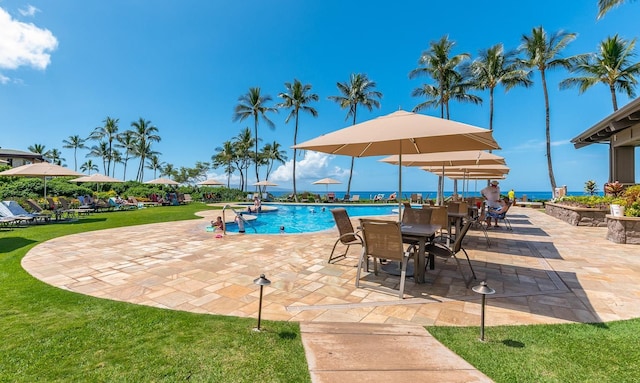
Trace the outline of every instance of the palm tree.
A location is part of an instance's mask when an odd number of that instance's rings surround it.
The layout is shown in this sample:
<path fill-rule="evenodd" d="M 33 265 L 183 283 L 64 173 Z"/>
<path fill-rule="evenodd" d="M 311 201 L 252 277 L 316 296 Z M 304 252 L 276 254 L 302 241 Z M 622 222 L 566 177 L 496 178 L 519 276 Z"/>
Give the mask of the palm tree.
<path fill-rule="evenodd" d="M 234 153 L 235 153 L 233 157 L 235 166 L 239 171 L 241 180 L 240 189 L 244 192 L 246 189 L 248 168 L 252 160 L 252 159 L 257 160 L 257 155 L 251 151 L 251 147 L 255 144 L 255 138 L 252 137 L 250 129 L 247 127 L 240 132 L 233 143 Z"/>
<path fill-rule="evenodd" d="M 102 158 L 103 168 L 106 174 L 107 168 L 107 159 L 110 155 L 108 148 L 108 143 L 104 141 L 100 141 L 97 145 L 91 146 L 89 154 L 88 152 L 87 157 L 91 157 Z"/>
<path fill-rule="evenodd" d="M 369 80 L 366 74 L 351 74 L 349 82 L 339 83 L 336 84 L 340 94 L 339 96 L 329 96 L 328 99 L 337 102 L 341 108 L 349 108 L 345 120 L 352 116 L 352 125 L 356 125 L 357 109 L 359 104 L 371 111 L 374 107 L 379 108 L 380 104 L 379 99 L 383 97 L 381 92 L 374 90 L 376 86 L 375 82 Z M 351 162 L 350 173 L 346 193 L 350 195 L 350 189 L 352 178 L 355 157 L 351 157 Z"/>
<path fill-rule="evenodd" d="M 318 112 L 314 108 L 309 106 L 308 104 L 313 101 L 318 101 L 319 97 L 314 93 L 310 93 L 312 85 L 308 84 L 303 85 L 299 80 L 295 79 L 293 83 L 285 83 L 286 92 L 280 93 L 279 95 L 284 101 L 276 106 L 283 108 L 291 109 L 290 114 L 286 117 L 285 123 L 288 123 L 292 117 L 295 117 L 294 139 L 293 143 L 294 147 L 293 166 L 293 194 L 296 203 L 297 201 L 296 178 L 296 166 L 297 150 L 295 146 L 297 143 L 297 138 L 299 123 L 299 112 L 302 111 L 310 114 L 314 117 L 318 117 Z M 271 167 L 273 164 L 271 161 Z"/>
<path fill-rule="evenodd" d="M 550 126 L 550 119 L 549 100 L 546 79 L 546 70 L 561 67 L 569 68 L 570 64 L 568 59 L 558 57 L 560 53 L 576 36 L 574 33 L 568 33 L 560 30 L 549 37 L 541 26 L 533 29 L 530 36 L 523 35 L 520 51 L 524 53 L 525 57 L 523 64 L 531 68 L 537 68 L 540 73 L 543 89 L 545 104 L 545 116 L 546 150 L 548 169 L 552 191 L 556 189 L 556 184 L 552 166 L 551 151 Z"/>
<path fill-rule="evenodd" d="M 103 120 L 104 125 L 100 127 L 96 127 L 92 133 L 90 134 L 89 138 L 94 140 L 101 141 L 106 139 L 107 144 L 107 165 L 105 169 L 105 174 L 108 175 L 110 174 L 110 169 L 112 158 L 113 139 L 116 139 L 117 135 L 119 119 L 114 119 L 107 116 L 105 120 Z"/>
<path fill-rule="evenodd" d="M 61 152 L 56 148 L 55 148 L 48 151 L 44 154 L 44 157 L 50 162 L 56 165 L 62 165 L 62 161 L 65 161 L 66 159 L 61 157 Z"/>
<path fill-rule="evenodd" d="M 87 148 L 84 144 L 86 140 L 77 135 L 73 135 L 68 137 L 68 139 L 63 140 L 63 148 L 74 149 L 74 171 L 77 171 L 77 150 Z"/>
<path fill-rule="evenodd" d="M 286 150 L 282 150 L 281 146 L 278 142 L 274 141 L 273 143 L 268 143 L 263 147 L 261 155 L 266 160 L 267 164 L 267 168 L 265 180 L 268 180 L 270 174 L 272 170 L 275 163 L 278 162 L 284 164 L 287 159 Z M 295 195 L 295 169 L 294 171 L 294 197 Z M 295 156 L 294 158 L 294 164 L 295 162 Z"/>
<path fill-rule="evenodd" d="M 248 93 L 239 97 L 239 104 L 235 106 L 233 121 L 242 121 L 249 117 L 253 117 L 254 123 L 255 145 L 255 150 L 254 154 L 257 155 L 258 151 L 258 122 L 260 116 L 265 121 L 270 128 L 275 128 L 275 124 L 266 116 L 266 112 L 277 112 L 277 109 L 273 107 L 269 107 L 265 104 L 273 99 L 269 96 L 263 96 L 259 87 L 249 88 Z M 256 157 L 255 165 L 256 177 L 257 182 L 260 182 L 258 171 L 258 162 Z"/>
<path fill-rule="evenodd" d="M 152 142 L 158 142 L 161 140 L 160 136 L 156 134 L 158 132 L 158 128 L 152 125 L 151 122 L 140 117 L 139 120 L 131 123 L 131 126 L 134 127 L 134 136 L 137 142 L 137 143 L 134 149 L 135 155 L 140 158 L 140 162 L 136 179 L 140 182 L 142 182 L 144 177 L 144 166 L 146 158 L 148 155 L 156 153 L 150 150 Z"/>
<path fill-rule="evenodd" d="M 123 181 L 126 181 L 126 173 L 128 160 L 135 154 L 136 140 L 135 133 L 131 130 L 127 130 L 117 135 L 117 139 L 118 143 L 115 144 L 116 147 L 124 149 L 124 157 L 122 158 L 122 162 L 124 166 L 123 177 Z"/>
<path fill-rule="evenodd" d="M 41 144 L 35 144 L 33 145 L 27 147 L 29 148 L 27 148 L 30 152 L 43 155 L 45 154 L 45 145 Z"/>
<path fill-rule="evenodd" d="M 479 52 L 479 57 L 470 64 L 469 69 L 472 76 L 475 87 L 481 90 L 489 89 L 490 116 L 489 125 L 489 129 L 493 131 L 494 103 L 494 90 L 499 85 L 504 85 L 505 92 L 516 86 L 520 85 L 528 87 L 533 83 L 530 79 L 531 75 L 531 71 L 523 69 L 521 64 L 516 57 L 517 52 L 513 51 L 504 53 L 504 46 L 500 43 Z"/>
<path fill-rule="evenodd" d="M 446 115 L 446 119 L 450 119 L 450 114 L 449 101 L 453 100 L 461 102 L 470 102 L 476 104 L 481 104 L 483 99 L 467 92 L 476 86 L 469 80 L 465 74 L 457 73 L 450 73 L 448 77 L 444 79 L 444 85 L 436 87 L 428 84 L 423 84 L 423 86 L 412 90 L 412 96 L 417 97 L 426 97 L 427 100 L 415 106 L 412 111 L 417 112 L 426 108 L 435 107 L 439 105 L 444 105 L 444 110 Z M 441 90 L 444 94 L 440 95 Z"/>
<path fill-rule="evenodd" d="M 168 163 L 170 164 L 165 164 L 160 170 L 160 176 L 175 177 L 175 176 L 177 172 L 174 166 L 175 165 Z"/>
<path fill-rule="evenodd" d="M 122 154 L 119 150 L 115 149 L 112 149 L 111 157 L 113 165 L 112 169 L 111 170 L 112 174 L 111 176 L 115 178 L 115 174 L 116 164 L 120 163 L 124 163 L 123 160 Z"/>
<path fill-rule="evenodd" d="M 230 180 L 231 176 L 235 170 L 233 163 L 235 154 L 233 144 L 231 141 L 224 141 L 222 147 L 216 147 L 216 154 L 212 156 L 212 167 L 217 168 L 223 166 L 224 170 L 227 175 L 227 188 L 231 187 L 230 186 Z"/>
<path fill-rule="evenodd" d="M 146 168 L 152 170 L 153 170 L 154 174 L 153 179 L 157 178 L 157 171 L 162 169 L 165 163 L 160 161 L 158 155 L 152 154 L 147 159 L 147 163 Z"/>
<path fill-rule="evenodd" d="M 627 1 L 625 0 L 598 0 L 598 10 L 599 10 L 597 18 L 599 19 L 603 17 L 607 12 L 616 7 L 625 3 Z"/>
<path fill-rule="evenodd" d="M 89 175 L 91 175 L 91 171 L 96 171 L 96 173 L 99 169 L 97 164 L 94 164 L 92 160 L 90 159 L 81 165 L 80 170 L 83 172 L 88 172 Z"/>
<path fill-rule="evenodd" d="M 616 36 L 609 37 L 601 42 L 599 48 L 599 53 L 579 55 L 571 58 L 571 71 L 583 74 L 583 76 L 567 78 L 560 83 L 560 88 L 564 89 L 575 86 L 579 87 L 580 95 L 595 84 L 602 83 L 609 87 L 614 111 L 618 110 L 616 91 L 624 92 L 630 99 L 635 97 L 634 89 L 637 84 L 636 76 L 640 73 L 640 63 L 631 63 L 630 59 L 635 56 L 634 50 L 636 38 L 629 42 Z"/>
<path fill-rule="evenodd" d="M 447 108 L 447 117 L 448 115 L 448 107 L 447 88 L 452 89 L 458 84 L 465 84 L 462 76 L 457 70 L 458 66 L 471 57 L 467 52 L 450 57 L 455 42 L 448 39 L 447 34 L 439 40 L 430 42 L 430 47 L 428 51 L 423 52 L 418 62 L 420 66 L 409 73 L 410 79 L 423 75 L 430 76 L 436 82 L 438 91 L 434 92 L 431 90 L 422 94 L 426 96 L 433 95 L 437 95 L 440 100 L 431 106 L 439 105 L 441 113 L 440 117 L 444 119 L 445 113 L 445 108 Z M 415 89 L 414 93 L 419 90 Z"/>

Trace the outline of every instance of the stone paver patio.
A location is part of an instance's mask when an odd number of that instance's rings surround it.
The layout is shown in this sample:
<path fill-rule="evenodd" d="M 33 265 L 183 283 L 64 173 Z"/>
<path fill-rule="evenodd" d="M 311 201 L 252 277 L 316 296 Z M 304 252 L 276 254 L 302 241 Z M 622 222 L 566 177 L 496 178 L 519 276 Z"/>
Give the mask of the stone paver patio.
<path fill-rule="evenodd" d="M 404 300 L 399 300 L 395 292 L 386 288 L 395 288 L 399 277 L 367 275 L 360 289 L 354 287 L 358 249 L 352 248 L 347 259 L 327 265 L 327 259 L 337 235 L 337 229 L 306 235 L 229 235 L 221 239 L 204 230 L 216 211 L 202 212 L 205 219 L 129 227 L 77 234 L 53 239 L 35 247 L 23 258 L 22 265 L 33 276 L 49 284 L 72 291 L 97 297 L 177 310 L 246 317 L 257 317 L 259 290 L 252 281 L 263 272 L 273 283 L 264 290 L 263 319 L 314 322 L 350 322 L 429 325 L 478 325 L 480 318 L 480 297 L 465 286 L 454 263 L 436 259 L 436 269 L 427 272 L 428 284 L 416 284 L 408 278 Z M 640 250 L 637 246 L 613 244 L 605 239 L 606 228 L 574 227 L 534 209 L 513 207 L 509 216 L 514 230 L 510 232 L 503 228 L 490 230 L 491 245 L 488 249 L 481 231 L 470 230 L 465 244 L 479 280 L 485 280 L 497 292 L 487 300 L 487 325 L 612 321 L 640 317 Z"/>

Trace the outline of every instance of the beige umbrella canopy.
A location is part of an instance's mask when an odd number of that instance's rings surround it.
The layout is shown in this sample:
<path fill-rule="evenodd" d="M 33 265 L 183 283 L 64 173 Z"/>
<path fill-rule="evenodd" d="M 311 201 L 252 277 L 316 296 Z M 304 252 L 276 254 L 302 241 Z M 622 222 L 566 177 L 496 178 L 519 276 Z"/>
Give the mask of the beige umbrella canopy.
<path fill-rule="evenodd" d="M 123 181 L 112 177 L 97 173 L 87 176 L 85 176 L 74 179 L 69 180 L 70 182 L 91 183 L 96 183 L 96 190 L 98 190 L 98 185 L 101 183 L 121 183 L 125 181 Z"/>
<path fill-rule="evenodd" d="M 264 180 L 262 181 L 260 181 L 253 184 L 253 186 L 278 186 L 278 184 L 276 184 L 270 181 Z"/>
<path fill-rule="evenodd" d="M 220 185 L 224 185 L 224 183 L 214 179 L 208 179 L 197 184 L 201 185 L 216 186 Z"/>
<path fill-rule="evenodd" d="M 480 150 L 499 149 L 499 145 L 495 141 L 490 130 L 480 128 L 450 120 L 399 110 L 395 112 L 336 131 L 321 136 L 294 146 L 294 148 L 312 150 L 325 153 L 347 155 L 355 157 L 390 155 L 399 155 L 400 164 L 402 161 L 402 155 L 413 154 L 471 150 Z M 398 189 L 398 196 L 402 196 L 402 181 L 401 166 L 399 166 Z M 399 204 L 402 198 L 398 198 Z"/>
<path fill-rule="evenodd" d="M 504 158 L 498 155 L 484 151 L 475 150 L 471 151 L 461 151 L 434 153 L 412 154 L 402 156 L 402 166 L 467 166 L 476 165 L 499 164 L 505 164 Z M 399 155 L 392 155 L 382 159 L 379 161 L 395 164 L 399 163 Z"/>
<path fill-rule="evenodd" d="M 327 192 L 328 194 L 328 185 L 331 184 L 340 184 L 342 183 L 338 180 L 337 180 L 330 178 L 324 178 L 311 183 L 314 184 L 325 184 L 326 186 Z"/>
<path fill-rule="evenodd" d="M 166 185 L 176 186 L 180 184 L 179 183 L 173 180 L 165 178 L 159 178 L 145 182 L 145 184 L 149 184 Z"/>
<path fill-rule="evenodd" d="M 67 176 L 80 176 L 84 175 L 68 168 L 57 165 L 47 162 L 41 162 L 39 163 L 29 164 L 6 170 L 7 171 L 0 172 L 0 175 L 5 176 L 41 177 L 44 179 L 44 195 L 46 199 L 46 177 Z"/>
<path fill-rule="evenodd" d="M 507 165 L 501 164 L 490 164 L 486 165 L 458 166 L 427 166 L 421 167 L 421 169 L 438 174 L 442 174 L 443 169 L 444 171 L 444 175 L 447 176 L 450 174 L 458 173 L 475 174 L 481 173 L 486 174 L 508 174 L 510 169 Z"/>

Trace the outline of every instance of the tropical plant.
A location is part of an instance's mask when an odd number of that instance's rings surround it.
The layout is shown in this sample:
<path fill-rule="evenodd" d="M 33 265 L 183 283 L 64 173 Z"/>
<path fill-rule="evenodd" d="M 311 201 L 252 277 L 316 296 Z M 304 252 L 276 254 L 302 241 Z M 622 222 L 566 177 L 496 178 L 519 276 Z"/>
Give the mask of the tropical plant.
<path fill-rule="evenodd" d="M 91 175 L 91 171 L 96 171 L 96 173 L 99 169 L 97 164 L 94 164 L 92 160 L 90 159 L 81 165 L 80 170 L 83 172 L 88 172 L 89 175 Z"/>
<path fill-rule="evenodd" d="M 28 150 L 33 153 L 45 155 L 45 145 L 41 144 L 35 144 L 27 147 Z"/>
<path fill-rule="evenodd" d="M 92 157 L 101 158 L 103 163 L 103 168 L 106 173 L 107 167 L 107 158 L 110 157 L 110 153 L 108 149 L 108 143 L 104 141 L 100 141 L 97 145 L 91 146 L 89 154 L 88 152 L 87 157 Z"/>
<path fill-rule="evenodd" d="M 531 35 L 523 35 L 520 50 L 525 56 L 525 59 L 521 62 L 528 67 L 536 69 L 540 72 L 545 104 L 545 119 L 546 153 L 549 177 L 552 191 L 556 189 L 556 183 L 553 171 L 551 153 L 550 121 L 549 100 L 546 77 L 546 70 L 561 67 L 568 68 L 570 65 L 568 59 L 559 57 L 562 50 L 576 37 L 575 33 L 571 33 L 559 31 L 549 36 L 541 26 L 532 29 Z"/>
<path fill-rule="evenodd" d="M 602 41 L 599 46 L 599 52 L 579 55 L 569 58 L 571 65 L 571 72 L 583 74 L 582 76 L 568 78 L 560 82 L 560 89 L 566 89 L 571 87 L 578 86 L 580 95 L 591 87 L 599 83 L 606 85 L 609 89 L 614 111 L 618 110 L 616 92 L 623 92 L 630 98 L 635 98 L 636 77 L 640 72 L 640 63 L 631 63 L 631 58 L 635 56 L 634 50 L 636 38 L 629 42 L 621 38 L 617 34 Z"/>
<path fill-rule="evenodd" d="M 379 108 L 381 104 L 379 100 L 383 94 L 375 89 L 376 83 L 368 79 L 367 74 L 357 74 L 351 74 L 349 81 L 342 83 L 338 82 L 336 85 L 341 95 L 335 96 L 329 96 L 328 99 L 338 103 L 342 109 L 349 108 L 344 121 L 352 117 L 352 125 L 356 124 L 358 104 L 372 111 L 374 107 Z M 346 194 L 350 194 L 350 190 L 353 172 L 355 157 L 351 157 L 351 164 Z"/>
<path fill-rule="evenodd" d="M 455 42 L 450 40 L 446 34 L 437 41 L 431 41 L 429 50 L 423 52 L 418 61 L 419 67 L 409 72 L 410 79 L 425 75 L 430 77 L 436 82 L 435 86 L 425 84 L 412 92 L 412 96 L 416 97 L 423 96 L 428 100 L 415 106 L 413 111 L 416 112 L 429 107 L 440 107 L 440 117 L 445 119 L 445 109 L 447 118 L 449 120 L 449 100 L 452 99 L 477 103 L 482 101 L 476 96 L 467 95 L 466 91 L 471 87 L 469 83 L 465 81 L 463 74 L 458 71 L 459 66 L 466 60 L 470 58 L 469 53 L 463 53 L 450 57 Z"/>
<path fill-rule="evenodd" d="M 584 189 L 586 193 L 590 195 L 594 195 L 598 192 L 598 188 L 596 182 L 593 180 L 589 180 L 585 182 L 585 184 Z"/>
<path fill-rule="evenodd" d="M 119 119 L 114 119 L 107 116 L 105 120 L 102 121 L 104 125 L 100 127 L 96 127 L 90 135 L 89 138 L 90 139 L 102 142 L 104 139 L 107 145 L 106 150 L 106 156 L 104 157 L 106 160 L 105 175 L 109 175 L 112 158 L 113 139 L 116 139 L 117 135 Z"/>
<path fill-rule="evenodd" d="M 154 171 L 153 175 L 154 173 L 153 179 L 157 178 L 157 171 L 158 171 L 164 166 L 164 162 L 161 162 L 158 156 L 154 154 L 151 154 L 147 159 L 147 163 L 146 168 Z"/>
<path fill-rule="evenodd" d="M 297 201 L 296 174 L 296 168 L 297 150 L 295 146 L 297 143 L 297 138 L 299 123 L 299 112 L 302 111 L 310 114 L 314 117 L 318 116 L 317 110 L 309 105 L 312 101 L 319 101 L 318 95 L 314 93 L 310 93 L 312 85 L 308 84 L 303 84 L 295 78 L 293 83 L 285 83 L 286 92 L 278 94 L 284 101 L 276 106 L 280 108 L 290 109 L 291 110 L 284 123 L 288 123 L 293 116 L 295 119 L 294 138 L 293 143 L 294 147 L 292 180 L 293 178 L 293 192 L 296 203 Z M 271 166 L 274 164 L 271 161 Z"/>
<path fill-rule="evenodd" d="M 135 156 L 136 141 L 135 134 L 132 130 L 127 130 L 117 135 L 117 142 L 114 147 L 122 148 L 124 151 L 124 157 L 122 158 L 122 162 L 124 166 L 123 175 L 123 181 L 127 180 L 126 179 L 126 173 L 128 160 L 133 156 Z"/>
<path fill-rule="evenodd" d="M 610 196 L 616 197 L 620 197 L 624 192 L 624 185 L 618 181 L 614 181 L 616 182 L 611 182 L 605 183 L 604 188 L 605 195 Z"/>
<path fill-rule="evenodd" d="M 124 160 L 123 159 L 122 154 L 119 150 L 115 149 L 112 148 L 111 154 L 113 166 L 112 165 L 111 172 L 112 172 L 111 176 L 115 178 L 115 174 L 116 164 L 120 163 L 124 164 Z"/>
<path fill-rule="evenodd" d="M 625 3 L 627 1 L 625 0 L 598 0 L 598 14 L 597 18 L 599 19 L 603 17 L 607 12 L 616 7 Z"/>
<path fill-rule="evenodd" d="M 71 135 L 67 139 L 63 140 L 63 148 L 72 149 L 74 150 L 74 171 L 77 171 L 77 150 L 86 148 L 85 144 L 85 140 L 78 135 Z"/>
<path fill-rule="evenodd" d="M 161 177 L 165 176 L 170 178 L 174 178 L 177 174 L 177 172 L 173 164 L 167 163 L 160 170 L 160 175 Z"/>
<path fill-rule="evenodd" d="M 233 143 L 234 153 L 233 159 L 235 166 L 240 173 L 240 189 L 245 192 L 246 190 L 248 167 L 250 166 L 251 162 L 256 160 L 257 156 L 250 150 L 256 139 L 252 137 L 250 128 L 246 127 L 240 132 Z"/>
<path fill-rule="evenodd" d="M 136 142 L 136 144 L 133 149 L 134 155 L 140 159 L 136 180 L 142 182 L 144 178 L 144 165 L 147 157 L 159 153 L 151 150 L 151 146 L 153 142 L 159 142 L 161 139 L 157 132 L 158 132 L 158 128 L 152 125 L 151 122 L 140 117 L 138 121 L 131 122 L 131 126 L 134 128 L 134 135 Z"/>
<path fill-rule="evenodd" d="M 249 117 L 253 117 L 255 140 L 255 150 L 254 155 L 258 156 L 258 127 L 259 117 L 261 117 L 271 129 L 275 128 L 275 124 L 267 117 L 266 112 L 277 112 L 276 108 L 265 105 L 273 99 L 269 95 L 262 96 L 260 87 L 253 87 L 245 94 L 238 98 L 239 103 L 236 106 L 234 112 L 233 121 L 242 121 Z M 255 163 L 256 181 L 259 182 L 258 162 L 256 157 Z"/>
<path fill-rule="evenodd" d="M 265 159 L 267 167 L 265 180 L 268 180 L 270 174 L 276 162 L 284 164 L 287 159 L 286 150 L 282 150 L 280 144 L 275 141 L 272 143 L 267 143 L 263 148 L 261 153 L 261 157 Z M 295 189 L 295 169 L 294 171 L 294 191 Z M 295 162 L 295 156 L 294 158 L 294 164 Z"/>
<path fill-rule="evenodd" d="M 227 188 L 231 187 L 230 186 L 230 182 L 231 176 L 235 170 L 233 164 L 235 153 L 233 143 L 230 141 L 224 141 L 222 147 L 216 147 L 215 149 L 217 153 L 211 157 L 212 163 L 212 168 L 224 167 L 224 170 L 227 175 Z"/>
<path fill-rule="evenodd" d="M 56 165 L 62 165 L 62 162 L 66 160 L 66 159 L 61 157 L 61 152 L 56 148 L 49 150 L 43 156 L 50 162 Z"/>
<path fill-rule="evenodd" d="M 495 88 L 499 85 L 503 85 L 506 93 L 512 88 L 520 85 L 528 88 L 533 82 L 530 80 L 531 72 L 522 68 L 521 62 L 517 59 L 515 51 L 505 52 L 503 44 L 499 43 L 479 53 L 479 57 L 472 62 L 469 67 L 473 81 L 474 86 L 478 89 L 482 90 L 489 89 L 489 95 L 490 116 L 489 121 L 489 130 L 493 130 L 494 106 L 494 94 Z"/>

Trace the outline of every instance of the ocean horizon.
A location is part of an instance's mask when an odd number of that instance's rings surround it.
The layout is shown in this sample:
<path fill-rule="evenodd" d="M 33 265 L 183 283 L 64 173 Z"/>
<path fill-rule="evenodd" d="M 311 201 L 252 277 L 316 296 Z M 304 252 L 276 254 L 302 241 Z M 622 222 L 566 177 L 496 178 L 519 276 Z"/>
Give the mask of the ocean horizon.
<path fill-rule="evenodd" d="M 552 192 L 548 191 L 516 191 L 516 198 L 521 199 L 525 194 L 528 200 L 552 200 Z M 384 194 L 386 198 L 395 191 L 381 190 L 379 191 L 352 191 L 350 195 L 360 195 L 360 199 L 371 199 L 378 194 Z M 436 199 L 437 191 L 406 191 L 402 190 L 403 199 L 409 199 L 412 194 L 422 193 L 423 199 Z M 267 189 L 267 191 L 276 197 L 286 196 L 292 193 L 292 191 L 280 190 L 271 190 Z M 464 197 L 481 197 L 480 191 L 474 191 L 462 192 L 457 192 Z M 588 194 L 585 191 L 568 191 L 567 196 L 583 196 Z M 336 199 L 343 199 L 346 191 L 335 191 L 329 190 L 329 192 L 335 193 Z M 298 192 L 301 193 L 306 191 L 314 194 L 325 195 L 327 190 L 319 191 L 314 191 L 302 190 Z M 447 197 L 453 195 L 453 191 L 445 191 L 443 196 Z M 506 195 L 509 190 L 501 190 L 502 194 Z M 602 193 L 596 193 L 596 195 L 602 195 Z"/>

